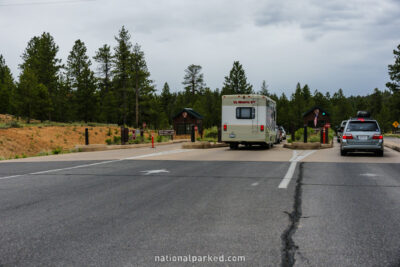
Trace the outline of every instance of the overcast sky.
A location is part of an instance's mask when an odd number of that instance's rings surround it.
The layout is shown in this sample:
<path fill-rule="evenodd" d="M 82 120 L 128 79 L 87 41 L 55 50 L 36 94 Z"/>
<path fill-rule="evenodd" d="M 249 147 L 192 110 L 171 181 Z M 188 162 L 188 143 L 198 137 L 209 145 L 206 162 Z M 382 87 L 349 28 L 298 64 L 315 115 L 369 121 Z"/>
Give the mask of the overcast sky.
<path fill-rule="evenodd" d="M 298 82 L 309 85 L 311 89 L 333 92 L 342 87 L 346 95 L 367 94 L 377 87 L 383 90 L 388 79 L 387 65 L 394 62 L 392 51 L 400 44 L 400 0 L 289 0 L 281 1 L 266 0 L 262 1 L 250 0 L 148 0 L 144 1 L 122 0 L 95 0 L 91 1 L 69 0 L 0 0 L 0 51 L 16 78 L 19 73 L 18 65 L 21 61 L 21 56 L 29 40 L 45 31 L 52 34 L 60 48 L 59 55 L 64 63 L 76 39 L 84 40 L 91 58 L 99 47 L 106 43 L 114 47 L 116 43 L 114 37 L 123 24 L 131 34 L 133 43 L 139 43 L 144 51 L 150 72 L 159 91 L 167 81 L 173 91 L 183 90 L 182 81 L 185 68 L 191 64 L 202 65 L 206 84 L 213 89 L 221 87 L 235 60 L 239 60 L 244 67 L 249 81 L 257 91 L 264 79 L 272 92 L 291 94 Z"/>

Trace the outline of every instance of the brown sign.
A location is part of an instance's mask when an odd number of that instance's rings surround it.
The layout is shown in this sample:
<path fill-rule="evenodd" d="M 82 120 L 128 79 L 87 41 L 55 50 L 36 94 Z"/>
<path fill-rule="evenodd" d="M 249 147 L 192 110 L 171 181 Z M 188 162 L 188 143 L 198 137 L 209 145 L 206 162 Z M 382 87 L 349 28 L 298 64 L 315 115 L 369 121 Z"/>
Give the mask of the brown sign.
<path fill-rule="evenodd" d="M 174 135 L 174 130 L 159 130 L 158 133 L 159 136 L 169 136 Z"/>

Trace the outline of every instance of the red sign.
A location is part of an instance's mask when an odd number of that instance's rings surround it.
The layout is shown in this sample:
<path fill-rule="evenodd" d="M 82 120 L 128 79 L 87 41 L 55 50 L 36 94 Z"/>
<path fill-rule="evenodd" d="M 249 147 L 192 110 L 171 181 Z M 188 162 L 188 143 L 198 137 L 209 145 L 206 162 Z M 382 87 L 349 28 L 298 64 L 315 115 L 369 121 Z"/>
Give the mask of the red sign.
<path fill-rule="evenodd" d="M 146 122 L 143 122 L 143 128 L 146 128 Z"/>
<path fill-rule="evenodd" d="M 330 128 L 331 126 L 331 124 L 330 123 L 326 123 L 325 126 L 326 128 Z"/>
<path fill-rule="evenodd" d="M 255 101 L 233 101 L 234 104 L 254 104 L 257 102 Z"/>
<path fill-rule="evenodd" d="M 198 127 L 196 126 L 194 127 L 195 131 L 198 131 Z"/>

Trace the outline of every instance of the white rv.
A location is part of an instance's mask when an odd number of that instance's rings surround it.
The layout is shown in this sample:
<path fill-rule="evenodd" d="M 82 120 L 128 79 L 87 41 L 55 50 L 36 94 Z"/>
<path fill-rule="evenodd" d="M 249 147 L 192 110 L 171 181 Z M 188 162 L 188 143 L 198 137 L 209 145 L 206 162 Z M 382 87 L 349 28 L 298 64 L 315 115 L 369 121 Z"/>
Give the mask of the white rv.
<path fill-rule="evenodd" d="M 229 144 L 231 149 L 236 149 L 240 143 L 248 146 L 253 145 L 260 145 L 266 147 L 272 147 L 276 140 L 276 102 L 266 96 L 260 95 L 247 95 L 239 94 L 237 95 L 222 95 L 222 133 L 221 135 L 222 141 Z"/>

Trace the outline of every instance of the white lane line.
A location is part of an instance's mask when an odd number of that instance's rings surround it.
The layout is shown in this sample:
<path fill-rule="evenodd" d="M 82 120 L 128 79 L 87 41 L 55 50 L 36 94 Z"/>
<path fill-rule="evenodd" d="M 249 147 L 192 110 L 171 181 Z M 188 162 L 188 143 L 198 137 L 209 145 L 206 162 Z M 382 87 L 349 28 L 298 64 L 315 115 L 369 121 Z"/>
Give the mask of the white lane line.
<path fill-rule="evenodd" d="M 9 179 L 19 177 L 25 175 L 23 174 L 21 175 L 17 175 L 2 177 L 0 177 L 0 180 L 7 179 Z"/>
<path fill-rule="evenodd" d="M 296 168 L 297 163 L 296 161 L 292 161 L 288 170 L 286 174 L 279 185 L 278 188 L 284 188 L 286 189 L 292 178 Z"/>
<path fill-rule="evenodd" d="M 56 169 L 49 170 L 37 172 L 31 173 L 28 175 L 35 175 L 47 173 L 55 172 L 59 171 L 75 169 L 79 168 L 88 167 L 92 166 L 99 165 L 116 162 L 118 161 L 122 161 L 122 159 L 120 160 L 116 160 L 100 162 L 96 163 L 80 165 L 71 167 Z"/>
<path fill-rule="evenodd" d="M 4 177 L 0 177 L 0 180 L 10 179 L 28 175 L 36 175 L 55 172 L 74 169 L 88 167 L 105 164 L 117 162 L 127 160 L 137 159 L 150 157 L 163 155 L 179 153 L 193 151 L 190 149 L 176 149 L 178 150 L 164 151 L 165 152 L 152 153 L 138 156 L 130 157 L 122 159 L 106 161 L 88 164 L 86 164 L 70 167 L 49 170 L 37 172 L 18 175 L 8 176 Z"/>
<path fill-rule="evenodd" d="M 301 151 L 294 150 L 292 158 L 288 161 L 291 162 L 291 163 L 288 170 L 278 187 L 278 188 L 282 189 L 286 189 L 288 186 L 290 182 L 293 177 L 296 168 L 297 162 L 298 162 L 302 160 L 316 151 L 317 150 L 310 150 L 304 153 Z"/>
<path fill-rule="evenodd" d="M 123 159 L 125 160 L 139 159 L 144 158 L 158 156 L 173 154 L 181 153 L 185 152 L 189 152 L 193 150 L 191 149 L 175 149 L 177 150 L 166 151 L 154 153 L 137 156 L 127 158 Z"/>
<path fill-rule="evenodd" d="M 251 186 L 258 186 L 260 184 L 257 182 L 253 183 L 252 182 Z"/>
<path fill-rule="evenodd" d="M 144 175 L 156 174 L 161 173 L 169 173 L 169 171 L 165 169 L 161 169 L 159 170 L 148 170 L 142 171 L 140 172 L 144 173 Z"/>

